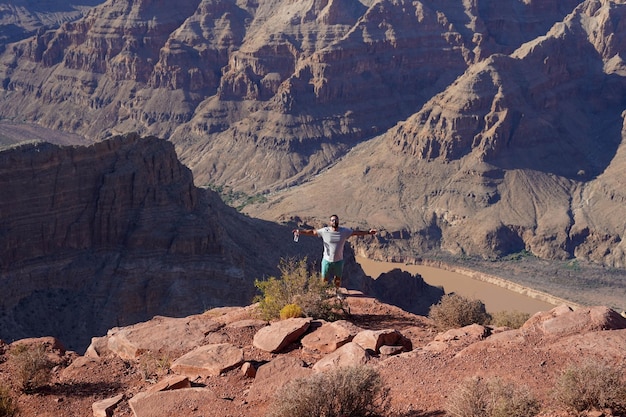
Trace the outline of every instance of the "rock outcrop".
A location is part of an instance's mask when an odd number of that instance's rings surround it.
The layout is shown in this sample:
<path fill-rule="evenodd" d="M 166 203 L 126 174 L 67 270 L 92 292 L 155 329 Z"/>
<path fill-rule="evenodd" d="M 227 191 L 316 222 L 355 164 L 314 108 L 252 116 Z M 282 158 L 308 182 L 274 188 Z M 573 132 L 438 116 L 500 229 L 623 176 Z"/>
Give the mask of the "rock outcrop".
<path fill-rule="evenodd" d="M 551 261 L 576 258 L 618 268 L 625 267 L 623 172 L 624 31 L 620 25 L 626 6 L 614 0 L 520 2 L 515 0 L 474 2 L 323 0 L 236 2 L 197 0 L 183 2 L 174 14 L 166 1 L 105 1 L 80 18 L 8 45 L 0 57 L 0 118 L 28 122 L 97 139 L 131 131 L 163 137 L 174 143 L 182 161 L 193 170 L 197 184 L 224 186 L 247 195 L 264 194 L 270 200 L 247 213 L 270 220 L 326 218 L 329 206 L 347 222 L 382 225 L 391 235 L 404 237 L 363 249 L 389 258 L 434 251 L 492 259 L 523 251 Z M 340 202 L 328 189 L 342 190 Z"/>
<path fill-rule="evenodd" d="M 343 322 L 315 324 L 316 320 L 295 318 L 269 323 L 255 320 L 255 306 L 222 308 L 179 319 L 157 318 L 132 326 L 114 329 L 106 336 L 94 339 L 86 357 L 55 348 L 51 338 L 17 342 L 0 350 L 0 359 L 20 343 L 46 343 L 49 354 L 59 364 L 54 371 L 55 395 L 45 395 L 35 403 L 38 410 L 54 409 L 56 414 L 65 409 L 91 411 L 94 416 L 107 415 L 157 416 L 165 410 L 181 417 L 192 417 L 200 412 L 206 417 L 245 416 L 253 417 L 265 415 L 276 394 L 287 382 L 346 366 L 365 365 L 377 370 L 388 393 L 390 412 L 441 414 L 449 397 L 466 378 L 498 378 L 524 388 L 540 402 L 544 416 L 563 416 L 561 407 L 548 393 L 563 369 L 590 361 L 618 368 L 626 359 L 626 319 L 616 312 L 601 306 L 573 309 L 565 305 L 533 315 L 520 329 L 497 328 L 475 324 L 438 333 L 428 318 L 407 313 L 352 290 L 345 302 L 351 312 Z M 141 327 L 145 338 L 136 338 L 137 357 L 129 358 L 113 339 L 120 333 L 135 333 Z M 265 339 L 270 334 L 282 347 L 271 352 L 255 347 L 255 341 L 261 333 Z M 187 341 L 185 333 L 190 323 L 209 323 L 202 342 L 192 333 Z M 78 386 L 92 386 L 97 394 L 70 395 L 61 402 L 57 398 L 67 389 L 74 389 Z M 313 324 L 297 337 L 285 328 L 303 328 L 303 321 Z M 0 381 L 7 376 L 6 368 L 11 362 L 11 357 L 6 361 L 0 360 Z M 330 348 L 335 340 L 343 339 L 347 328 L 352 335 L 344 344 Z M 322 350 L 305 343 L 305 339 L 317 339 Z M 19 404 L 29 408 L 35 396 L 28 396 Z M 164 321 L 169 323 L 168 331 L 163 331 Z M 243 334 L 238 331 L 243 328 L 253 330 Z M 254 330 L 248 326 L 255 322 Z"/>
<path fill-rule="evenodd" d="M 44 4 L 36 4 L 25 1 L 18 1 L 4 2 L 0 3 L 0 51 L 3 51 L 6 44 L 18 41 L 44 31 L 57 28 L 64 22 L 76 20 L 84 16 L 90 8 L 101 3 L 103 0 L 81 0 L 75 1 L 70 4 L 63 0 L 49 0 Z"/>
<path fill-rule="evenodd" d="M 626 87 L 621 60 L 624 33 L 609 23 L 623 19 L 626 7 L 609 1 L 588 1 L 581 4 L 561 22 L 554 25 L 545 35 L 525 43 L 508 55 L 493 54 L 473 64 L 443 91 L 435 95 L 415 113 L 380 136 L 356 148 L 330 170 L 306 184 L 278 195 L 266 205 L 250 208 L 248 213 L 270 219 L 306 210 L 312 216 L 323 218 L 323 208 L 334 200 L 322 190 L 342 188 L 344 201 L 338 214 L 345 219 L 367 219 L 368 224 L 378 224 L 392 235 L 405 241 L 400 250 L 380 250 L 382 256 L 401 258 L 405 253 L 423 253 L 436 250 L 491 259 L 526 250 L 543 259 L 560 260 L 576 258 L 618 268 L 626 266 L 623 247 L 624 219 L 624 196 L 616 182 L 624 182 L 622 98 Z M 319 207 L 311 208 L 302 203 L 302 195 L 318 195 Z M 364 247 L 363 252 L 376 253 L 376 247 Z"/>
<path fill-rule="evenodd" d="M 160 315 L 179 317 L 224 305 L 248 305 L 255 294 L 254 280 L 276 273 L 280 257 L 308 254 L 306 242 L 296 248 L 290 240 L 290 232 L 278 226 L 246 218 L 224 204 L 215 193 L 195 187 L 191 171 L 179 162 L 171 142 L 132 134 L 110 139 L 88 147 L 58 146 L 42 142 L 25 143 L 0 151 L 0 237 L 1 330 L 0 337 L 6 340 L 53 333 L 75 350 L 83 350 L 92 336 L 105 333 L 108 328 L 136 323 Z M 265 238 L 276 251 L 265 250 Z"/>

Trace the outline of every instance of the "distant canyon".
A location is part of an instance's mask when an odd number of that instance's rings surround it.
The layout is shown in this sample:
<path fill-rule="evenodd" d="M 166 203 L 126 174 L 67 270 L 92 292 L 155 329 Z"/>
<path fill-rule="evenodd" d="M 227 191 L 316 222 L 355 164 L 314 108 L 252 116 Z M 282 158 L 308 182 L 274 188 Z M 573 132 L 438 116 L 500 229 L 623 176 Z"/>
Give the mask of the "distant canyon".
<path fill-rule="evenodd" d="M 281 257 L 307 257 L 313 264 L 320 257 L 319 241 L 307 238 L 294 245 L 289 232 L 294 227 L 320 227 L 333 212 L 348 226 L 379 229 L 377 237 L 351 241 L 348 266 L 353 286 L 388 300 L 401 284 L 429 295 L 416 309 L 422 312 L 441 292 L 414 276 L 397 273 L 378 283 L 370 282 L 354 257 L 409 264 L 430 260 L 490 274 L 582 305 L 603 304 L 620 310 L 626 295 L 626 190 L 625 106 L 626 88 L 626 4 L 616 0 L 480 1 L 278 0 L 183 0 L 174 12 L 166 0 L 84 0 L 70 6 L 58 0 L 34 6 L 27 2 L 0 3 L 0 279 L 6 295 L 0 310 L 1 327 L 16 338 L 51 331 L 83 347 L 90 336 L 161 314 L 176 316 L 192 314 L 217 305 L 249 304 L 255 293 L 254 279 L 276 275 Z M 229 198 L 230 207 L 212 189 Z"/>

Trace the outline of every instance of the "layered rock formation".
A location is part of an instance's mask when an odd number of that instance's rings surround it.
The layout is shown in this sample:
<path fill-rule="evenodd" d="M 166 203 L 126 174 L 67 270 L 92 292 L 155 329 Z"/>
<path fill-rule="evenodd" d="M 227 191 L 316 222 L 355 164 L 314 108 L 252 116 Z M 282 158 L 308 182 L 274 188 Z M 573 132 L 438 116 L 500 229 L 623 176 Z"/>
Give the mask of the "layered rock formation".
<path fill-rule="evenodd" d="M 473 324 L 465 327 L 438 332 L 431 320 L 404 311 L 353 291 L 345 301 L 351 312 L 345 319 L 332 322 L 307 318 L 294 318 L 269 323 L 256 319 L 254 306 L 211 309 L 204 313 L 181 318 L 161 317 L 133 325 L 111 329 L 105 336 L 94 338 L 84 356 L 65 350 L 58 340 L 46 338 L 17 341 L 9 346 L 0 344 L 0 383 L 10 384 L 15 355 L 10 354 L 22 346 L 44 345 L 55 364 L 51 381 L 54 391 L 47 395 L 21 395 L 19 403 L 21 413 L 77 413 L 96 416 L 161 415 L 165 412 L 182 417 L 205 416 L 209 417 L 266 416 L 282 387 L 297 378 L 318 377 L 347 366 L 366 365 L 377 372 L 384 387 L 388 390 L 386 415 L 442 415 L 449 409 L 449 400 L 469 378 L 496 379 L 516 390 L 524 389 L 528 399 L 535 399 L 543 417 L 567 416 L 566 404 L 555 400 L 554 389 L 565 369 L 581 370 L 584 366 L 618 375 L 626 357 L 626 319 L 617 312 L 601 306 L 573 310 L 565 305 L 535 314 L 518 329 Z M 602 413 L 617 414 L 621 399 L 615 398 L 615 404 L 608 399 Z M 594 375 L 588 371 L 588 383 L 601 383 L 606 374 Z M 617 393 L 617 386 L 607 387 L 607 392 Z"/>
<path fill-rule="evenodd" d="M 621 22 L 626 6 L 617 0 L 530 1 L 396 1 L 316 0 L 243 2 L 196 0 L 182 2 L 174 14 L 163 0 L 105 1 L 80 19 L 12 44 L 0 57 L 0 118 L 32 122 L 98 139 L 133 130 L 171 140 L 200 185 L 214 184 L 253 194 L 299 186 L 282 194 L 269 194 L 269 204 L 249 209 L 249 214 L 275 221 L 293 218 L 323 219 L 335 211 L 347 222 L 377 224 L 403 239 L 365 250 L 396 258 L 432 250 L 491 259 L 524 250 L 546 259 L 579 258 L 620 268 L 626 265 L 623 243 L 622 173 L 624 34 Z"/>
<path fill-rule="evenodd" d="M 64 22 L 75 20 L 83 16 L 92 7 L 101 3 L 101 0 L 83 0 L 75 1 L 70 4 L 63 0 L 49 0 L 42 4 L 37 4 L 30 1 L 17 0 L 9 2 L 0 2 L 0 50 L 4 50 L 4 46 L 9 43 L 17 41 L 33 35 L 39 31 L 44 31 L 48 29 L 57 28 Z"/>
<path fill-rule="evenodd" d="M 255 294 L 254 281 L 275 273 L 280 257 L 307 256 L 307 244 L 293 245 L 288 230 L 242 216 L 223 204 L 215 193 L 194 187 L 192 172 L 178 161 L 172 143 L 163 140 L 129 135 L 110 139 L 88 147 L 58 146 L 43 142 L 25 143 L 0 151 L 0 237 L 0 283 L 3 289 L 0 310 L 1 338 L 7 340 L 28 336 L 54 335 L 74 349 L 84 349 L 89 339 L 113 326 L 135 323 L 158 314 L 177 316 L 200 312 L 215 306 L 249 304 Z"/>
<path fill-rule="evenodd" d="M 302 194 L 322 195 L 324 189 L 343 188 L 346 203 L 340 203 L 345 217 L 367 219 L 390 231 L 405 230 L 395 236 L 405 238 L 413 253 L 440 248 L 453 253 L 492 257 L 527 250 L 545 259 L 565 259 L 576 257 L 620 268 L 626 265 L 622 241 L 624 211 L 622 194 L 616 182 L 624 182 L 622 100 L 625 90 L 619 38 L 625 36 L 611 22 L 621 20 L 626 9 L 609 2 L 584 2 L 562 23 L 555 25 L 546 36 L 527 43 L 508 56 L 494 55 L 473 65 L 446 90 L 435 96 L 418 112 L 383 135 L 356 149 L 328 173 L 295 191 L 289 191 L 280 196 L 279 204 L 251 209 L 250 214 L 280 217 L 284 212 L 305 210 L 298 202 Z M 318 210 L 311 214 L 322 217 L 324 211 Z M 352 178 L 349 187 L 342 179 Z M 320 206 L 331 202 L 322 198 Z"/>
<path fill-rule="evenodd" d="M 414 112 L 434 94 L 442 90 L 472 63 L 495 52 L 510 52 L 518 45 L 542 34 L 579 2 L 551 2 L 542 6 L 489 2 L 482 6 L 452 2 L 360 2 L 355 0 L 279 2 L 269 0 L 257 3 L 198 0 L 183 2 L 174 14 L 163 1 L 126 1 L 105 2 L 81 19 L 14 45 L 3 57 L 2 76 L 6 100 L 0 108 L 3 117 L 31 120 L 49 127 L 73 131 L 89 137 L 102 137 L 111 132 L 138 131 L 172 138 L 199 181 L 233 185 L 250 193 L 299 182 L 330 164 L 356 142 L 387 129 Z"/>

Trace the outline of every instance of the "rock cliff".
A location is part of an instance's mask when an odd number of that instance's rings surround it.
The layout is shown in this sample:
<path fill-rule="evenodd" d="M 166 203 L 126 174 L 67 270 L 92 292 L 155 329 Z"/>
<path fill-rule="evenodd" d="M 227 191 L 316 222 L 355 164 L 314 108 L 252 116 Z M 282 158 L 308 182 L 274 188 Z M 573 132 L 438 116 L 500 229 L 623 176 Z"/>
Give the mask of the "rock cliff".
<path fill-rule="evenodd" d="M 0 56 L 0 117 L 71 132 L 99 140 L 117 134 L 134 131 L 170 140 L 199 185 L 222 185 L 247 194 L 265 194 L 270 201 L 247 212 L 272 221 L 294 218 L 325 219 L 331 206 L 348 222 L 376 224 L 406 239 L 384 247 L 388 258 L 406 250 L 412 255 L 432 250 L 491 259 L 524 250 L 542 258 L 561 260 L 575 257 L 621 269 L 626 263 L 622 239 L 622 167 L 624 72 L 622 19 L 626 5 L 614 0 L 487 1 L 475 2 L 442 1 L 330 0 L 262 1 L 186 0 L 172 13 L 168 2 L 155 0 L 119 0 L 100 3 L 80 18 L 9 44 Z M 338 201 L 327 188 L 340 190 L 344 198 Z"/>
<path fill-rule="evenodd" d="M 215 306 L 249 304 L 255 293 L 253 282 L 276 272 L 280 257 L 307 256 L 307 244 L 293 245 L 288 229 L 244 217 L 224 204 L 215 193 L 195 187 L 191 171 L 179 162 L 172 143 L 159 139 L 131 134 L 109 139 L 90 146 L 58 146 L 44 142 L 23 143 L 0 151 L 0 237 L 0 283 L 3 289 L 0 310 L 1 338 L 8 340 L 29 336 L 55 335 L 74 349 L 84 349 L 89 339 L 113 326 L 135 323 L 158 314 L 177 316 L 200 312 Z"/>
<path fill-rule="evenodd" d="M 581 370 L 585 366 L 600 373 L 586 372 L 584 384 L 598 383 L 613 394 L 623 385 L 612 375 L 620 375 L 626 355 L 626 318 L 606 307 L 597 306 L 573 310 L 565 305 L 535 314 L 518 329 L 475 324 L 439 332 L 431 319 L 411 314 L 353 290 L 345 301 L 350 313 L 333 322 L 308 318 L 292 318 L 268 323 L 257 318 L 255 306 L 220 308 L 185 317 L 157 317 L 141 323 L 110 329 L 105 336 L 94 338 L 83 357 L 67 350 L 54 338 L 20 340 L 8 345 L 0 343 L 0 384 L 13 387 L 19 380 L 14 371 L 17 349 L 44 345 L 49 357 L 55 364 L 49 385 L 38 390 L 39 395 L 19 394 L 19 409 L 25 415 L 159 416 L 166 413 L 182 417 L 204 416 L 209 417 L 266 416 L 282 387 L 297 378 L 310 378 L 338 371 L 347 366 L 364 365 L 377 372 L 388 392 L 385 416 L 443 415 L 451 409 L 449 401 L 470 378 L 479 378 L 480 382 L 496 379 L 518 392 L 524 390 L 524 398 L 513 397 L 525 407 L 533 398 L 543 417 L 558 417 L 572 414 L 565 404 L 555 399 L 554 391 L 565 369 Z M 608 398 L 603 407 L 588 414 L 618 415 L 624 399 Z M 347 392 L 333 393 L 339 397 Z"/>
<path fill-rule="evenodd" d="M 345 203 L 340 203 L 344 217 L 363 218 L 392 232 L 400 230 L 412 252 L 422 253 L 438 248 L 452 253 L 490 258 L 528 250 L 540 258 L 565 260 L 575 257 L 622 269 L 626 263 L 622 241 L 624 222 L 623 196 L 615 181 L 623 182 L 623 107 L 620 103 L 625 92 L 620 46 L 612 21 L 621 21 L 626 9 L 603 2 L 585 2 L 544 36 L 526 43 L 509 55 L 493 55 L 472 65 L 446 89 L 432 98 L 417 112 L 385 133 L 355 149 L 331 170 L 298 189 L 286 191 L 275 199 L 280 203 L 250 209 L 249 214 L 277 218 L 284 213 L 304 211 L 304 205 L 296 203 L 300 195 L 322 195 L 324 188 L 345 188 Z M 322 197 L 320 207 L 331 202 Z M 314 212 L 315 217 L 324 215 L 321 209 Z M 342 178 L 351 178 L 349 186 Z"/>
<path fill-rule="evenodd" d="M 0 2 L 0 51 L 3 50 L 5 45 L 34 35 L 39 31 L 44 31 L 48 29 L 58 28 L 63 23 L 69 21 L 76 20 L 81 17 L 92 7 L 101 3 L 101 0 L 82 0 L 74 1 L 70 4 L 63 0 L 49 0 L 42 4 L 35 4 L 34 2 L 22 0 L 17 0 L 8 2 Z"/>

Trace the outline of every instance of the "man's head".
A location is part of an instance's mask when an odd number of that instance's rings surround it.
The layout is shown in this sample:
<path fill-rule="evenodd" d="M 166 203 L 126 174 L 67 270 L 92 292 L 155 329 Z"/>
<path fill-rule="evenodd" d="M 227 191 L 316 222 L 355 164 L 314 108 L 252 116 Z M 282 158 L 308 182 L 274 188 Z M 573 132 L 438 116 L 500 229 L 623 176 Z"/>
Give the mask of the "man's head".
<path fill-rule="evenodd" d="M 339 224 L 339 219 L 337 215 L 335 214 L 334 214 L 330 216 L 330 221 L 331 227 L 336 228 L 338 228 Z"/>

